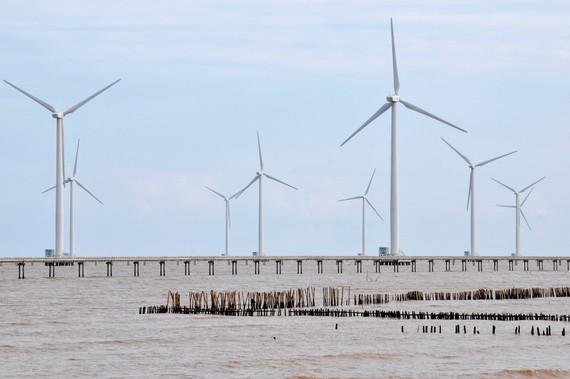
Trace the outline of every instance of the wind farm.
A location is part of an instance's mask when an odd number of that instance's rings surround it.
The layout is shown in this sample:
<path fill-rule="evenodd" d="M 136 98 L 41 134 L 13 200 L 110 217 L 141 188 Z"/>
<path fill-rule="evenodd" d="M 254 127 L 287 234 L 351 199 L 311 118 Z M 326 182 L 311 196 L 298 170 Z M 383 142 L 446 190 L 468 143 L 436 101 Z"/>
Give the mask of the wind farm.
<path fill-rule="evenodd" d="M 6 84 L 34 101 L 51 112 L 53 117 L 57 119 L 56 148 L 56 184 L 42 193 L 55 189 L 55 236 L 54 257 L 61 258 L 68 254 L 75 256 L 74 214 L 74 186 L 78 186 L 98 202 L 103 202 L 77 180 L 77 157 L 80 149 L 78 141 L 72 177 L 67 177 L 65 173 L 65 145 L 63 121 L 64 117 L 74 112 L 99 95 L 118 83 L 118 79 L 65 111 L 59 113 L 53 106 L 6 80 Z M 397 107 L 400 102 L 404 107 L 447 126 L 454 130 L 466 133 L 468 131 L 400 97 L 400 77 L 396 52 L 396 41 L 393 22 L 390 18 L 390 33 L 391 61 L 393 92 L 386 98 L 386 102 L 354 132 L 340 144 L 341 148 L 387 111 L 391 109 L 390 145 L 390 195 L 389 199 L 390 219 L 389 227 L 390 245 L 389 256 L 414 255 L 423 255 L 419 252 L 405 255 L 400 246 L 400 204 L 399 191 L 398 134 Z M 243 187 L 232 195 L 224 195 L 206 184 L 201 183 L 207 190 L 221 198 L 225 203 L 224 248 L 222 255 L 229 256 L 229 237 L 231 225 L 230 210 L 230 202 L 238 199 L 251 187 L 256 183 L 258 187 L 257 216 L 257 249 L 253 254 L 261 257 L 266 255 L 264 244 L 264 191 L 263 182 L 267 179 L 294 190 L 298 188 L 268 173 L 264 167 L 260 135 L 258 130 L 257 135 L 257 151 L 259 166 L 253 178 Z M 475 164 L 442 136 L 442 141 L 466 162 L 470 170 L 467 210 L 470 214 L 470 256 L 477 256 L 481 253 L 476 246 L 475 170 L 479 168 L 514 154 L 516 150 Z M 376 216 L 383 221 L 383 218 L 367 196 L 376 172 L 374 170 L 364 194 L 338 200 L 342 202 L 356 200 L 361 201 L 361 249 L 359 255 L 366 256 L 366 209 L 370 208 Z M 538 181 L 518 192 L 498 181 L 492 179 L 516 194 L 516 204 L 512 206 L 516 209 L 516 240 L 514 256 L 521 256 L 520 243 L 520 218 L 526 219 L 521 208 L 529 196 L 521 202 L 518 196 L 533 187 Z M 68 253 L 64 253 L 64 241 L 63 219 L 64 211 L 63 193 L 65 185 L 69 185 L 69 242 Z M 382 226 L 375 226 L 373 233 L 367 233 L 378 241 Z"/>
<path fill-rule="evenodd" d="M 0 255 L 0 352 L 3 377 L 88 378 L 132 377 L 253 378 L 419 378 L 570 377 L 567 354 L 570 331 L 570 258 L 566 233 L 570 221 L 567 89 L 570 85 L 568 45 L 570 6 L 564 3 L 334 2 L 135 2 L 62 3 L 6 3 L 0 16 L 1 67 L 0 112 L 0 226 L 3 251 Z M 56 121 L 54 126 L 30 100 L 47 110 Z M 78 94 L 93 94 L 77 102 Z"/>

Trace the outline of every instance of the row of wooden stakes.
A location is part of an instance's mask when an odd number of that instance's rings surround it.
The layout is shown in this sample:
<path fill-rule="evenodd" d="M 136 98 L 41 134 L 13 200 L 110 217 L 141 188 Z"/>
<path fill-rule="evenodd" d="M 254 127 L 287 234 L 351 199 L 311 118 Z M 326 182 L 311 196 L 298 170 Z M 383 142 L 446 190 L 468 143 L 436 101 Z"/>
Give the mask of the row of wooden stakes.
<path fill-rule="evenodd" d="M 362 310 L 331 308 L 287 309 L 276 308 L 270 309 L 231 309 L 199 308 L 159 305 L 161 306 L 144 306 L 139 308 L 139 314 L 161 314 L 165 313 L 182 314 L 194 314 L 229 316 L 248 316 L 269 317 L 273 316 L 322 317 L 348 318 L 356 317 L 409 320 L 452 320 L 475 321 L 531 321 L 570 322 L 570 315 L 535 313 L 488 313 L 430 312 L 402 311 L 394 310 Z"/>
<path fill-rule="evenodd" d="M 472 291 L 450 292 L 433 292 L 411 291 L 405 293 L 391 294 L 384 293 L 372 294 L 354 294 L 354 305 L 366 305 L 385 304 L 390 302 L 413 301 L 441 301 L 464 300 L 511 300 L 541 298 L 558 297 L 570 297 L 570 287 L 552 287 L 550 288 L 519 288 L 497 289 L 488 289 L 484 288 Z"/>
<path fill-rule="evenodd" d="M 239 291 L 220 291 L 210 290 L 209 292 L 203 291 L 192 291 L 188 293 L 189 303 L 189 308 L 201 310 L 247 310 L 270 309 L 300 308 L 311 307 L 315 307 L 315 288 L 310 287 L 276 291 L 247 292 Z M 177 292 L 168 291 L 167 306 L 181 307 L 180 294 Z"/>

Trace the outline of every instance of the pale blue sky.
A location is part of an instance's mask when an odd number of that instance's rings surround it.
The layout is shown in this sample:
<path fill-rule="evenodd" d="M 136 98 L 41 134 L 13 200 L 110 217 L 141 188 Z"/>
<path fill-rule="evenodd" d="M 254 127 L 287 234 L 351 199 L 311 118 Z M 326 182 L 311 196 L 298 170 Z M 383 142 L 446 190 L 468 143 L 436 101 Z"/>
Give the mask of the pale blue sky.
<path fill-rule="evenodd" d="M 525 209 L 534 230 L 522 229 L 523 252 L 531 255 L 567 254 L 570 219 L 569 193 L 570 101 L 570 4 L 565 1 L 441 1 L 324 1 L 250 2 L 172 1 L 20 1 L 3 4 L 0 16 L 1 79 L 8 79 L 59 108 L 66 108 L 120 76 L 121 83 L 66 119 L 66 161 L 70 171 L 76 138 L 82 138 L 78 177 L 105 202 L 103 208 L 82 192 L 77 197 L 76 247 L 79 255 L 213 255 L 223 251 L 224 203 L 204 189 L 205 184 L 231 194 L 249 181 L 257 168 L 255 130 L 260 130 L 267 172 L 301 188 L 296 192 L 267 181 L 265 188 L 265 249 L 268 254 L 354 254 L 360 250 L 360 209 L 357 203 L 337 203 L 337 199 L 363 192 L 372 169 L 378 168 L 370 198 L 387 222 L 368 216 L 368 252 L 374 254 L 378 246 L 389 246 L 389 115 L 384 115 L 342 149 L 338 145 L 383 103 L 392 86 L 388 19 L 394 16 L 402 96 L 470 131 L 468 136 L 401 108 L 399 115 L 401 203 L 401 249 L 413 255 L 460 254 L 468 248 L 468 215 L 465 210 L 469 169 L 439 138 L 443 136 L 477 162 L 518 148 L 519 153 L 480 170 L 477 180 L 479 250 L 481 254 L 508 254 L 514 250 L 514 213 L 494 205 L 514 201 L 514 196 L 488 179 L 491 175 L 519 189 L 545 174 L 548 178 L 534 192 Z M 54 243 L 54 198 L 39 193 L 55 181 L 55 123 L 47 111 L 2 83 L 0 90 L 0 210 L 0 238 L 4 256 L 37 256 Z M 257 250 L 257 193 L 254 189 L 232 204 L 231 251 L 238 255 Z"/>

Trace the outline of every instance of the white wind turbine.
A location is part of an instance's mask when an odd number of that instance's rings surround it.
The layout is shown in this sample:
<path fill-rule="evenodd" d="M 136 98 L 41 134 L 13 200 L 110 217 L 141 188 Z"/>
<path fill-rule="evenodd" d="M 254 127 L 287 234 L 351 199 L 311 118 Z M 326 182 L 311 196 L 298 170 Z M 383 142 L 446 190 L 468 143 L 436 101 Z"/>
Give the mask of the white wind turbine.
<path fill-rule="evenodd" d="M 391 108 L 391 190 L 390 213 L 391 243 L 391 254 L 396 255 L 400 254 L 399 241 L 399 213 L 398 178 L 398 155 L 396 113 L 397 104 L 401 103 L 407 108 L 436 120 L 449 126 L 466 133 L 467 131 L 415 105 L 400 98 L 399 93 L 399 80 L 394 39 L 393 23 L 391 18 L 391 34 L 392 52 L 393 74 L 394 90 L 395 94 L 387 97 L 387 102 L 362 125 L 341 144 L 342 147 L 345 144 L 364 128 L 386 111 Z"/>
<path fill-rule="evenodd" d="M 470 170 L 470 176 L 469 189 L 467 203 L 467 212 L 471 206 L 470 219 L 470 256 L 478 255 L 476 251 L 475 224 L 475 169 L 486 165 L 492 162 L 508 156 L 517 152 L 516 150 L 500 156 L 474 164 L 467 157 L 454 147 L 447 141 L 443 138 L 440 139 L 445 143 L 453 150 L 467 163 Z"/>
<path fill-rule="evenodd" d="M 74 256 L 75 251 L 74 244 L 75 246 L 74 223 L 74 185 L 76 184 L 102 205 L 103 205 L 102 201 L 99 199 L 90 191 L 83 185 L 79 181 L 77 178 L 77 172 L 78 160 L 79 146 L 80 142 L 78 139 L 73 171 L 73 175 L 65 179 L 64 183 L 69 185 L 70 196 L 69 205 L 70 208 L 69 213 L 69 252 L 70 256 Z M 42 194 L 57 188 L 56 186 L 53 186 L 42 192 Z"/>
<path fill-rule="evenodd" d="M 255 177 L 241 190 L 236 193 L 233 197 L 237 198 L 251 186 L 254 182 L 258 181 L 259 189 L 259 193 L 258 234 L 258 256 L 264 256 L 263 247 L 263 223 L 262 200 L 262 182 L 264 177 L 296 190 L 299 189 L 278 179 L 264 172 L 264 168 L 260 144 L 259 132 L 257 132 L 257 137 L 259 157 L 260 169 L 256 173 Z"/>
<path fill-rule="evenodd" d="M 231 228 L 230 206 L 230 202 L 236 195 L 228 197 L 222 194 L 207 186 L 205 188 L 222 198 L 225 202 L 225 256 L 229 256 L 229 248 L 228 250 L 229 242 L 229 236 L 228 238 L 229 231 L 230 226 Z"/>
<path fill-rule="evenodd" d="M 119 79 L 107 86 L 63 112 L 57 112 L 53 106 L 42 100 L 30 94 L 4 79 L 4 82 L 39 104 L 48 110 L 52 113 L 52 117 L 56 119 L 57 130 L 56 137 L 56 185 L 55 228 L 55 256 L 59 257 L 63 257 L 63 246 L 64 230 L 63 219 L 64 215 L 63 192 L 65 174 L 64 163 L 64 127 L 63 123 L 64 117 L 72 113 L 103 92 L 120 81 Z"/>
<path fill-rule="evenodd" d="M 543 177 L 538 180 L 518 191 L 491 177 L 491 179 L 509 190 L 514 193 L 515 197 L 515 205 L 498 205 L 501 207 L 514 208 L 516 212 L 516 216 L 515 220 L 516 224 L 515 228 L 516 230 L 516 245 L 515 256 L 521 256 L 522 254 L 520 247 L 520 220 L 521 216 L 525 221 L 530 230 L 530 225 L 522 209 L 522 207 L 526 202 L 533 190 L 535 185 L 547 177 Z M 523 200 L 521 203 L 520 199 L 520 195 L 531 188 L 531 190 Z"/>
<path fill-rule="evenodd" d="M 365 246 L 365 215 L 366 203 L 370 207 L 381 220 L 384 220 L 380 214 L 368 199 L 367 195 L 370 189 L 372 181 L 376 172 L 375 168 L 371 177 L 365 192 L 363 195 L 337 200 L 340 202 L 354 200 L 362 200 L 362 251 L 361 255 L 366 255 Z"/>

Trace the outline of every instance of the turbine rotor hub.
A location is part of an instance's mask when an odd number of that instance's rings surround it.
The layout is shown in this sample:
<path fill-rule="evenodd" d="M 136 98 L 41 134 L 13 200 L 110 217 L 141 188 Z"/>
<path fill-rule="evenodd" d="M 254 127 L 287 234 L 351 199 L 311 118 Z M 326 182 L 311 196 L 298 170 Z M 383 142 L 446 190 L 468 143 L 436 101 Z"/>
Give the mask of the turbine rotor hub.
<path fill-rule="evenodd" d="M 399 95 L 390 95 L 392 96 L 387 96 L 386 100 L 389 102 L 394 103 L 396 103 L 400 101 L 400 99 Z"/>
<path fill-rule="evenodd" d="M 54 112 L 56 113 L 52 113 L 52 117 L 58 119 L 63 119 L 64 117 L 64 113 L 62 112 Z"/>

